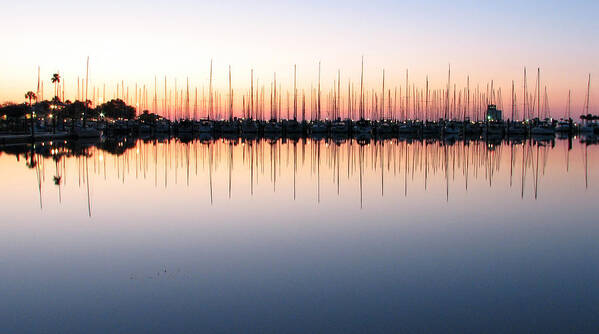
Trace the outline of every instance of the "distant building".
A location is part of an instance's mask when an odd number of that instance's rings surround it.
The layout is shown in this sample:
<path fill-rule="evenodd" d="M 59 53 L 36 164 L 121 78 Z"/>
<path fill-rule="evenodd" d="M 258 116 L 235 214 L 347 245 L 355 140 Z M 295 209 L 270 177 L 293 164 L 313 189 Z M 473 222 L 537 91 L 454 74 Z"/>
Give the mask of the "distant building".
<path fill-rule="evenodd" d="M 487 121 L 502 121 L 502 111 L 497 109 L 496 105 L 492 104 L 490 104 L 487 109 L 486 116 Z"/>

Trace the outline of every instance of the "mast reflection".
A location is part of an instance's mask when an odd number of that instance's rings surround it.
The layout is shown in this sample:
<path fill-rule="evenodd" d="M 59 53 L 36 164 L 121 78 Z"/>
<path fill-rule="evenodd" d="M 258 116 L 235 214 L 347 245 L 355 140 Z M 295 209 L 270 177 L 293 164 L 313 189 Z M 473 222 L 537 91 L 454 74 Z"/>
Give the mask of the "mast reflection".
<path fill-rule="evenodd" d="M 450 140 L 395 138 L 386 139 L 358 138 L 251 138 L 190 138 L 183 140 L 171 138 L 135 139 L 123 137 L 105 139 L 98 142 L 58 141 L 0 148 L 2 153 L 14 156 L 34 172 L 37 197 L 40 209 L 44 208 L 44 193 L 55 193 L 58 203 L 62 203 L 64 187 L 80 189 L 85 194 L 88 216 L 92 215 L 94 188 L 117 180 L 123 185 L 148 179 L 152 187 L 166 189 L 182 187 L 197 189 L 205 188 L 210 204 L 246 196 L 252 197 L 270 192 L 304 202 L 313 200 L 316 204 L 357 193 L 360 208 L 366 207 L 369 202 L 388 196 L 408 195 L 409 186 L 413 194 L 432 191 L 442 184 L 444 201 L 450 202 L 453 193 L 481 191 L 481 180 L 490 189 L 506 186 L 511 190 L 515 179 L 520 178 L 519 197 L 525 199 L 528 188 L 532 198 L 539 199 L 544 182 L 548 182 L 548 167 L 559 163 L 562 172 L 570 173 L 573 169 L 584 181 L 585 189 L 590 187 L 589 167 L 593 158 L 593 150 L 589 148 L 598 142 L 582 138 L 576 142 L 572 140 L 516 139 L 495 142 L 482 140 Z M 573 164 L 571 155 L 578 155 L 582 164 Z M 74 172 L 79 176 L 79 182 L 71 183 Z M 226 186 L 226 197 L 220 197 L 220 189 Z M 180 185 L 179 173 L 185 173 L 185 181 Z M 532 183 L 527 183 L 527 174 L 534 176 Z M 53 174 L 49 181 L 44 176 Z M 243 191 L 235 191 L 240 188 L 248 189 Z"/>

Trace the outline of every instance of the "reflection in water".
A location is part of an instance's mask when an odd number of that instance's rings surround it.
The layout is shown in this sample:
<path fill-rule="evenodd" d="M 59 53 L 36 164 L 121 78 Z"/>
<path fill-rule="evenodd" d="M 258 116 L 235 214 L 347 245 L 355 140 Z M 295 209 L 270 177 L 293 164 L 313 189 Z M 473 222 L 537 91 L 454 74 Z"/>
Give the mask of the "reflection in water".
<path fill-rule="evenodd" d="M 571 157 L 580 157 L 583 161 L 583 173 L 585 187 L 589 188 L 589 143 L 582 141 L 575 146 L 571 141 L 551 141 L 523 140 L 494 142 L 474 141 L 402 140 L 397 139 L 361 141 L 342 139 L 337 140 L 312 138 L 258 140 L 233 138 L 186 140 L 167 138 L 143 141 L 126 138 L 117 139 L 109 138 L 98 142 L 70 142 L 64 141 L 5 148 L 3 152 L 25 159 L 27 167 L 35 169 L 36 185 L 39 194 L 39 207 L 43 208 L 43 192 L 56 192 L 58 201 L 62 203 L 62 189 L 76 178 L 78 187 L 85 191 L 88 211 L 91 217 L 94 187 L 101 187 L 103 182 L 118 180 L 123 184 L 135 180 L 145 181 L 152 174 L 154 188 L 195 187 L 207 180 L 210 205 L 224 198 L 215 198 L 215 188 L 226 187 L 227 199 L 237 196 L 254 196 L 256 191 L 268 191 L 260 185 L 267 184 L 273 193 L 286 194 L 290 192 L 294 201 L 300 197 L 304 201 L 312 199 L 317 203 L 321 203 L 322 187 L 333 189 L 339 198 L 359 191 L 359 202 L 354 203 L 363 208 L 366 200 L 401 195 L 407 198 L 409 188 L 427 190 L 433 185 L 443 184 L 445 201 L 450 202 L 453 187 L 462 187 L 466 191 L 489 191 L 479 187 L 471 189 L 471 182 L 484 180 L 490 189 L 505 181 L 512 191 L 519 191 L 521 199 L 529 193 L 535 199 L 539 198 L 544 183 L 551 181 L 546 176 L 548 164 L 563 165 L 563 173 L 570 173 Z M 380 189 L 376 193 L 371 192 L 366 185 L 375 185 Z M 46 182 L 46 176 L 54 172 L 51 183 Z M 514 178 L 520 179 L 518 189 L 514 189 Z M 179 173 L 184 173 L 185 181 L 181 183 Z M 305 191 L 313 186 L 313 192 Z"/>
<path fill-rule="evenodd" d="M 597 317 L 599 268 L 599 227 L 596 216 L 598 147 L 593 140 L 450 141 L 401 139 L 379 140 L 320 139 L 316 138 L 250 140 L 221 138 L 133 140 L 127 137 L 96 142 L 66 141 L 0 148 L 0 200 L 6 219 L 0 221 L 0 263 L 2 267 L 0 322 L 5 332 L 82 332 L 97 327 L 99 332 L 187 332 L 191 326 L 210 332 L 309 332 L 525 333 L 536 332 L 594 332 Z"/>

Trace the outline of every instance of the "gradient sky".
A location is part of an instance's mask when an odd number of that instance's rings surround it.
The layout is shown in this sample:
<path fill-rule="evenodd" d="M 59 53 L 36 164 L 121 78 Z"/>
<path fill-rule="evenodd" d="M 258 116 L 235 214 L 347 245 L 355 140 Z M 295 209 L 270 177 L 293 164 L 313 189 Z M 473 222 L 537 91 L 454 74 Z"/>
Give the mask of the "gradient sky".
<path fill-rule="evenodd" d="M 249 85 L 250 68 L 255 68 L 255 77 L 269 83 L 275 70 L 280 83 L 290 85 L 294 64 L 298 64 L 298 80 L 304 88 L 317 81 L 318 61 L 322 61 L 323 86 L 330 87 L 339 68 L 343 79 L 359 81 L 360 57 L 365 55 L 367 83 L 371 89 L 380 87 L 381 68 L 386 68 L 388 87 L 403 84 L 406 68 L 415 84 L 423 86 L 427 73 L 434 87 L 445 87 L 448 67 L 451 63 L 455 82 L 461 86 L 469 73 L 473 85 L 480 83 L 483 88 L 492 78 L 503 89 L 504 103 L 508 104 L 511 79 L 516 80 L 516 88 L 521 90 L 523 66 L 529 67 L 529 86 L 534 85 L 534 71 L 541 66 L 543 84 L 548 86 L 553 116 L 562 115 L 566 103 L 568 87 L 573 89 L 573 114 L 579 114 L 585 97 L 587 75 L 599 72 L 598 43 L 599 24 L 594 17 L 599 10 L 599 2 L 575 1 L 544 1 L 540 3 L 513 1 L 426 1 L 399 3 L 391 1 L 263 1 L 255 2 L 214 1 L 199 3 L 195 1 L 46 1 L 35 0 L 26 2 L 11 2 L 0 5 L 3 15 L 0 25 L 3 50 L 0 54 L 0 101 L 22 101 L 25 90 L 35 90 L 38 64 L 48 93 L 52 91 L 49 80 L 52 73 L 60 71 L 65 80 L 67 97 L 74 96 L 77 76 L 85 76 L 85 56 L 91 57 L 90 79 L 93 85 L 106 83 L 111 91 L 117 81 L 153 85 L 154 76 L 184 82 L 188 76 L 194 86 L 207 85 L 210 58 L 214 58 L 215 86 L 226 87 L 226 66 L 232 65 L 234 89 L 246 89 Z M 591 94 L 591 103 L 599 97 L 599 92 Z"/>

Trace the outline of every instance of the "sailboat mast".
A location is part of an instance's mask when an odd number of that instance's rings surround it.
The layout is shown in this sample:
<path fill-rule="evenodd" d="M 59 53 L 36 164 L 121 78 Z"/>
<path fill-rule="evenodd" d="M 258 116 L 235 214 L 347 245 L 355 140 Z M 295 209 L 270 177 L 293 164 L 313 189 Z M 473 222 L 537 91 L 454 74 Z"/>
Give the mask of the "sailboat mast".
<path fill-rule="evenodd" d="M 544 99 L 543 107 L 544 117 L 547 118 L 550 116 L 549 105 L 549 103 L 547 91 L 547 86 L 545 86 L 544 89 L 544 94 L 543 101 Z"/>
<path fill-rule="evenodd" d="M 464 121 L 466 117 L 466 114 L 469 118 L 470 112 L 470 85 L 469 74 L 467 77 L 467 108 L 466 106 Z"/>
<path fill-rule="evenodd" d="M 341 99 L 340 80 L 340 69 L 338 69 L 337 91 L 337 101 L 336 105 L 337 109 L 336 114 L 336 118 L 341 118 L 340 114 L 340 110 L 341 106 L 340 107 Z"/>
<path fill-rule="evenodd" d="M 512 121 L 514 120 L 515 110 L 515 85 L 513 79 L 512 82 L 512 95 L 511 93 L 512 99 L 512 118 L 511 116 Z"/>
<path fill-rule="evenodd" d="M 425 122 L 428 121 L 428 116 L 429 110 L 428 112 L 429 104 L 429 83 L 428 74 L 426 77 L 426 85 L 425 90 L 426 88 L 425 97 L 425 111 L 424 120 Z"/>
<path fill-rule="evenodd" d="M 86 123 L 88 103 L 88 84 L 89 64 L 89 56 L 87 57 L 86 66 L 86 74 L 85 93 L 85 106 L 84 111 L 85 109 L 83 120 L 83 127 L 85 127 Z"/>
<path fill-rule="evenodd" d="M 454 84 L 453 97 L 453 106 L 451 114 L 450 112 L 450 117 L 451 119 L 455 119 L 456 117 L 456 110 L 457 112 L 456 104 L 456 84 Z"/>
<path fill-rule="evenodd" d="M 297 95 L 296 76 L 296 64 L 294 64 L 294 106 L 293 119 L 296 120 L 297 120 Z"/>
<path fill-rule="evenodd" d="M 379 116 L 380 120 L 384 119 L 385 114 L 384 116 L 385 108 L 384 110 L 385 92 L 385 71 L 383 68 L 382 73 L 382 81 L 381 108 L 381 112 Z"/>
<path fill-rule="evenodd" d="M 37 103 L 39 95 L 40 95 L 40 66 L 38 66 L 38 75 L 37 84 L 36 95 L 36 99 L 35 97 L 36 103 Z"/>
<path fill-rule="evenodd" d="M 250 109 L 248 115 L 251 120 L 253 117 L 254 108 L 254 104 L 253 85 L 253 69 L 251 69 L 251 76 L 250 95 Z"/>
<path fill-rule="evenodd" d="M 348 80 L 348 87 L 347 106 L 347 119 L 351 119 L 352 117 L 352 111 L 351 86 L 351 80 Z"/>
<path fill-rule="evenodd" d="M 526 66 L 524 69 L 524 78 L 523 91 L 524 89 L 523 96 L 523 118 L 527 118 L 528 117 L 527 108 L 527 98 L 528 100 L 527 91 L 527 83 Z"/>
<path fill-rule="evenodd" d="M 189 83 L 189 79 L 187 76 L 186 81 L 186 116 L 185 114 L 186 119 L 189 119 L 190 117 L 190 105 L 189 107 L 190 101 Z M 144 87 L 145 89 L 145 84 Z"/>
<path fill-rule="evenodd" d="M 569 120 L 571 117 L 571 89 L 569 90 L 568 99 L 567 116 Z"/>
<path fill-rule="evenodd" d="M 448 78 L 446 90 L 446 95 L 445 112 L 444 119 L 447 120 L 449 111 L 450 103 L 449 99 L 450 89 L 451 71 L 451 67 L 449 64 L 448 74 Z"/>
<path fill-rule="evenodd" d="M 318 87 L 317 106 L 317 120 L 320 120 L 321 116 L 321 63 L 319 60 L 319 66 L 318 83 Z"/>
<path fill-rule="evenodd" d="M 541 67 L 537 68 L 537 117 L 540 121 L 541 118 Z"/>
<path fill-rule="evenodd" d="M 591 74 L 589 74 L 588 79 L 587 91 L 586 104 L 585 109 L 586 107 L 586 113 L 588 116 L 589 112 L 590 96 L 590 88 L 591 78 Z"/>
<path fill-rule="evenodd" d="M 404 113 L 404 119 L 405 121 L 408 117 L 409 111 L 409 74 L 408 69 L 406 69 L 406 89 L 405 87 L 406 93 L 406 99 Z"/>
<path fill-rule="evenodd" d="M 364 105 L 363 107 L 364 101 L 363 83 L 364 71 L 364 58 L 362 55 L 361 70 L 360 90 L 360 105 L 359 110 L 360 116 L 360 120 L 363 120 L 364 118 Z"/>
<path fill-rule="evenodd" d="M 228 77 L 229 83 L 229 121 L 232 121 L 233 117 L 233 94 L 231 82 L 231 65 L 229 65 L 229 73 Z"/>
<path fill-rule="evenodd" d="M 306 101 L 305 90 L 302 90 L 302 122 L 305 121 L 305 105 Z"/>
<path fill-rule="evenodd" d="M 490 93 L 490 104 L 492 104 L 496 105 L 495 93 L 494 88 L 494 80 L 491 80 Z"/>
<path fill-rule="evenodd" d="M 212 77 L 213 73 L 212 70 L 212 66 L 213 62 L 211 58 L 210 62 L 210 66 L 209 83 L 209 108 L 207 118 L 209 120 L 213 112 L 213 96 Z"/>

